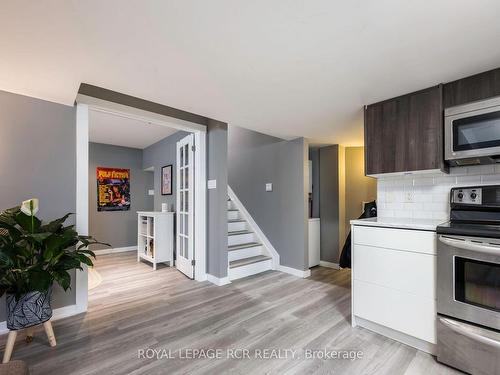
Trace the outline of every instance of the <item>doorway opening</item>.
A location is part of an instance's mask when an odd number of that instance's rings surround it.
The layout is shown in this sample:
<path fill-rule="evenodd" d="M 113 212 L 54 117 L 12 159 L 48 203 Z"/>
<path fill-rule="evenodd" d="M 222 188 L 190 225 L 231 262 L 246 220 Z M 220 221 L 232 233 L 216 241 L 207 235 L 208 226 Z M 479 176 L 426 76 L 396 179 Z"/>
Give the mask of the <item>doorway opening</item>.
<path fill-rule="evenodd" d="M 109 266 L 111 257 L 116 257 L 117 267 L 132 254 L 146 272 L 156 269 L 168 267 L 177 273 L 181 272 L 190 278 L 201 281 L 206 280 L 205 262 L 206 252 L 206 220 L 205 127 L 159 115 L 96 99 L 88 103 L 77 101 L 77 229 L 79 233 L 92 235 L 111 246 L 102 246 L 95 249 L 98 256 L 108 257 L 107 262 L 100 262 Z M 76 282 L 77 305 L 79 311 L 86 311 L 88 302 L 88 289 L 97 287 L 103 280 L 98 264 L 95 270 L 78 272 Z M 108 266 L 106 277 L 113 277 Z"/>

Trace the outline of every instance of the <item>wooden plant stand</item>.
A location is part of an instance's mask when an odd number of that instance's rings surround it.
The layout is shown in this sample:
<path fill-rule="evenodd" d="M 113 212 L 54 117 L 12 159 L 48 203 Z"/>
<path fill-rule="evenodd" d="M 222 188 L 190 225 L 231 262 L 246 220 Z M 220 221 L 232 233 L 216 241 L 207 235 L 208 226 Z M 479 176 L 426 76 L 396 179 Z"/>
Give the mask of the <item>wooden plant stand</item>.
<path fill-rule="evenodd" d="M 17 335 L 19 331 L 17 330 L 10 330 L 9 332 L 2 363 L 7 363 L 10 361 Z M 43 326 L 49 341 L 51 347 L 56 347 L 56 340 L 52 326 L 51 321 L 49 320 L 45 322 L 44 321 Z M 26 333 L 26 342 L 29 343 L 33 340 L 34 332 L 34 328 L 37 326 L 33 326 L 25 329 Z"/>

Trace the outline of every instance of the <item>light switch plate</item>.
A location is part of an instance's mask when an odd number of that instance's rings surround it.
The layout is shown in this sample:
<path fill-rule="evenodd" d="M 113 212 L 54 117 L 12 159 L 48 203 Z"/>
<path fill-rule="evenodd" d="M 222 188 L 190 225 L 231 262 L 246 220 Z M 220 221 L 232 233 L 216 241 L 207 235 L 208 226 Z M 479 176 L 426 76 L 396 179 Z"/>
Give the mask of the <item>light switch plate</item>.
<path fill-rule="evenodd" d="M 155 190 L 151 189 L 149 190 L 148 191 L 148 195 L 153 196 L 154 196 L 154 191 Z"/>
<path fill-rule="evenodd" d="M 272 192 L 273 190 L 273 184 L 271 183 L 266 183 L 265 188 L 267 193 L 268 192 Z"/>
<path fill-rule="evenodd" d="M 208 180 L 207 183 L 207 188 L 210 189 L 216 189 L 217 185 L 217 181 L 215 179 L 213 180 Z"/>

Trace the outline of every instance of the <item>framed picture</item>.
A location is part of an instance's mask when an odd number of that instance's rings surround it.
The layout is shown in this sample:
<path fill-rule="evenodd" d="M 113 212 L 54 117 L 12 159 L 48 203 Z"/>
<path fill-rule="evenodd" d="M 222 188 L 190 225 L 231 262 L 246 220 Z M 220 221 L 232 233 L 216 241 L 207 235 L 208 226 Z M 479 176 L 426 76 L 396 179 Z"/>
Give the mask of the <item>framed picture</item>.
<path fill-rule="evenodd" d="M 97 211 L 126 211 L 130 210 L 131 201 L 130 194 L 130 170 L 118 168 L 96 167 L 97 187 Z"/>
<path fill-rule="evenodd" d="M 161 194 L 164 195 L 172 195 L 172 170 L 173 166 L 172 165 L 168 165 L 161 168 Z"/>

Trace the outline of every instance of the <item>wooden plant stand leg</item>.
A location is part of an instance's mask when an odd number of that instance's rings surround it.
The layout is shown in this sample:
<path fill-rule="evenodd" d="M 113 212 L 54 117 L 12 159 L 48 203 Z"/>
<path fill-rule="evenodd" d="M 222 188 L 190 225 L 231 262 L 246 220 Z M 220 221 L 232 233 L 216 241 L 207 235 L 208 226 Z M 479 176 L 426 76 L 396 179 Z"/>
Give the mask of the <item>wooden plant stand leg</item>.
<path fill-rule="evenodd" d="M 25 338 L 26 343 L 31 343 L 33 340 L 35 328 L 34 326 L 33 326 L 26 329 L 26 340 Z"/>
<path fill-rule="evenodd" d="M 2 363 L 8 363 L 10 360 L 13 350 L 17 335 L 17 331 L 13 330 L 10 330 L 9 333 Z"/>
<path fill-rule="evenodd" d="M 56 340 L 52 326 L 50 319 L 49 321 L 44 322 L 43 325 L 49 341 L 49 343 L 51 347 L 55 347 L 56 345 Z"/>

